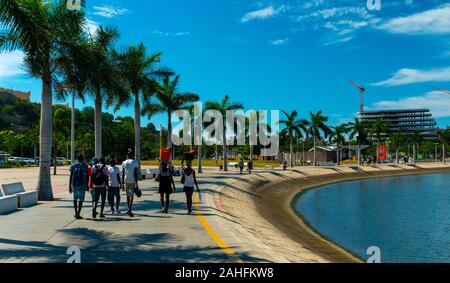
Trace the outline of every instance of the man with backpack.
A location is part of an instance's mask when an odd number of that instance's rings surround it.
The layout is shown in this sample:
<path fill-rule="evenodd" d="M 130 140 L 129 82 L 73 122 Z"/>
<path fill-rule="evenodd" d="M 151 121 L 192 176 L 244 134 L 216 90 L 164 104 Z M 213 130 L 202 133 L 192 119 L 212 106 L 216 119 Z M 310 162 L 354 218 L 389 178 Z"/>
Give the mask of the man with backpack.
<path fill-rule="evenodd" d="M 101 207 L 100 218 L 105 218 L 104 211 L 106 201 L 106 187 L 108 183 L 108 178 L 109 174 L 108 169 L 105 164 L 105 159 L 101 158 L 99 162 L 95 165 L 92 168 L 91 180 L 93 184 L 92 194 L 93 202 L 93 209 L 92 216 L 94 219 L 98 216 L 97 209 L 98 203 L 101 197 L 102 202 Z"/>
<path fill-rule="evenodd" d="M 80 220 L 84 218 L 80 216 L 83 204 L 85 198 L 85 193 L 89 190 L 88 181 L 88 166 L 84 162 L 84 156 L 80 155 L 77 159 L 79 161 L 71 165 L 70 169 L 70 173 L 69 190 L 70 194 L 73 194 L 73 203 L 75 211 L 75 219 Z"/>

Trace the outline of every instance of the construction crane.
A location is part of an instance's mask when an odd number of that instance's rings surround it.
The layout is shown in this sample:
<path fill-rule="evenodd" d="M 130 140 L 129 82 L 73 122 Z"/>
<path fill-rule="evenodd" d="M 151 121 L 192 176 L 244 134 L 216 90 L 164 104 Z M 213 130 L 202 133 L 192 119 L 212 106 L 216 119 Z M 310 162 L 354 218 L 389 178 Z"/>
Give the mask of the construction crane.
<path fill-rule="evenodd" d="M 364 94 L 366 90 L 366 89 L 358 84 L 357 84 L 351 80 L 348 81 L 354 86 L 360 90 L 360 113 L 363 113 L 364 111 Z"/>
<path fill-rule="evenodd" d="M 435 87 L 433 88 L 444 93 L 450 94 L 450 91 L 443 89 Z"/>

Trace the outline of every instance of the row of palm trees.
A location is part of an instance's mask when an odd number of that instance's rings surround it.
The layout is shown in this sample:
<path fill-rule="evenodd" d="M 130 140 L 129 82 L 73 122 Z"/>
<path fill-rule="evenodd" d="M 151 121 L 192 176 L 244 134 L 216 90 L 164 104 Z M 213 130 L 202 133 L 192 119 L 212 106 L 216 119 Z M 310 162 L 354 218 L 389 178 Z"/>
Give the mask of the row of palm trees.
<path fill-rule="evenodd" d="M 137 46 L 131 46 L 121 52 L 114 48 L 120 33 L 113 27 L 100 27 L 92 34 L 86 31 L 87 23 L 83 11 L 67 10 L 65 1 L 19 0 L 1 0 L 0 5 L 0 21 L 3 32 L 0 37 L 0 50 L 7 51 L 21 50 L 24 54 L 24 64 L 31 77 L 39 78 L 42 82 L 40 130 L 40 167 L 38 187 L 40 200 L 53 200 L 50 176 L 52 133 L 52 106 L 53 94 L 57 99 L 64 100 L 70 95 L 85 102 L 87 94 L 93 98 L 95 105 L 95 156 L 102 157 L 102 110 L 104 106 L 114 106 L 116 110 L 124 106 L 134 103 L 135 139 L 135 150 L 136 158 L 140 163 L 140 134 L 141 124 L 140 119 L 142 114 L 150 116 L 160 112 L 167 112 L 169 118 L 173 111 L 199 99 L 196 94 L 178 92 L 179 77 L 167 68 L 159 65 L 161 53 L 148 55 L 146 47 L 142 43 Z M 173 146 L 169 134 L 168 147 Z M 152 97 L 156 97 L 158 104 L 152 102 Z M 171 122 L 168 118 L 169 130 L 171 130 Z"/>
<path fill-rule="evenodd" d="M 29 75 L 41 80 L 42 84 L 40 126 L 40 166 L 38 188 L 40 200 L 53 200 L 50 173 L 52 142 L 52 102 L 54 94 L 57 99 L 64 100 L 69 96 L 85 102 L 87 96 L 93 97 L 95 105 L 95 156 L 102 157 L 102 110 L 104 106 L 117 109 L 134 103 L 135 149 L 136 160 L 140 163 L 141 115 L 151 117 L 158 113 L 166 113 L 168 128 L 167 147 L 173 148 L 171 136 L 172 130 L 171 116 L 173 112 L 179 109 L 192 109 L 192 103 L 199 100 L 199 96 L 195 93 L 179 91 L 180 76 L 160 64 L 162 53 L 149 54 L 147 49 L 142 43 L 136 46 L 132 45 L 122 51 L 115 48 L 120 33 L 113 27 L 99 27 L 92 33 L 86 31 L 87 23 L 83 12 L 66 9 L 66 1 L 22 0 L 1 0 L 0 5 L 0 22 L 3 32 L 0 36 L 0 50 L 7 51 L 21 50 L 24 54 L 24 64 Z M 328 119 L 322 112 L 310 113 L 309 120 L 299 119 L 297 110 L 290 113 L 284 112 L 286 119 L 279 122 L 286 126 L 282 133 L 289 137 L 291 161 L 293 167 L 293 146 L 295 138 L 306 136 L 312 139 L 314 147 L 314 164 L 316 164 L 316 152 L 318 144 L 328 137 L 330 142 L 337 144 L 339 150 L 345 141 L 345 135 L 349 133 L 350 139 L 356 138 L 358 145 L 358 160 L 360 160 L 360 146 L 365 142 L 368 135 L 367 126 L 356 120 L 349 124 L 332 127 L 327 126 Z M 225 122 L 227 110 L 239 110 L 244 108 L 243 104 L 231 101 L 228 95 L 220 101 L 208 101 L 205 105 L 206 110 L 216 110 L 222 114 Z M 372 124 L 370 132 L 378 145 L 382 139 L 382 134 L 386 132 L 386 125 L 382 120 Z M 231 125 L 225 124 L 223 135 L 223 170 L 228 171 L 228 148 L 226 142 L 226 128 Z M 202 154 L 201 144 L 197 149 L 200 162 Z M 251 157 L 254 146 L 250 146 Z"/>
<path fill-rule="evenodd" d="M 286 118 L 279 123 L 285 126 L 281 134 L 289 140 L 290 155 L 289 159 L 291 168 L 294 166 L 294 141 L 308 138 L 312 140 L 313 146 L 313 164 L 317 166 L 317 157 L 316 152 L 319 141 L 324 143 L 327 138 L 329 143 L 336 145 L 337 157 L 337 163 L 339 166 L 342 160 L 341 148 L 346 142 L 350 145 L 353 141 L 357 146 L 358 165 L 361 165 L 361 153 L 362 145 L 371 142 L 375 144 L 378 149 L 384 142 L 388 142 L 396 149 L 396 163 L 399 163 L 399 156 L 401 148 L 406 144 L 411 144 L 413 148 L 413 162 L 416 162 L 418 145 L 423 142 L 423 136 L 418 132 L 414 132 L 410 134 L 405 134 L 398 132 L 389 133 L 389 124 L 382 119 L 371 122 L 363 122 L 356 118 L 351 122 L 342 124 L 335 126 L 328 126 L 327 123 L 329 118 L 323 115 L 322 110 L 315 113 L 310 113 L 309 120 L 299 118 L 298 112 L 295 110 L 290 113 L 283 111 L 282 112 Z M 440 143 L 442 147 L 442 161 L 445 162 L 446 154 L 446 145 L 450 143 L 450 129 L 439 131 L 439 140 L 435 141 Z"/>
<path fill-rule="evenodd" d="M 95 106 L 95 156 L 99 157 L 103 156 L 102 145 L 102 110 L 104 106 L 112 107 L 116 110 L 134 103 L 135 151 L 136 159 L 140 165 L 141 157 L 140 141 L 141 137 L 141 116 L 146 114 L 149 118 L 158 113 L 167 113 L 168 132 L 167 143 L 168 148 L 173 148 L 171 136 L 172 130 L 171 116 L 174 110 L 192 108 L 192 103 L 199 100 L 199 96 L 195 93 L 179 91 L 180 76 L 168 68 L 160 65 L 161 53 L 148 54 L 147 49 L 142 43 L 136 46 L 132 45 L 121 51 L 114 48 L 120 33 L 113 27 L 98 27 L 92 34 L 88 29 L 84 12 L 66 9 L 66 1 L 22 0 L 1 0 L 0 5 L 0 24 L 4 32 L 0 36 L 0 50 L 7 51 L 22 50 L 25 56 L 24 64 L 29 74 L 42 81 L 40 133 L 40 166 L 38 188 L 40 200 L 53 200 L 50 173 L 52 142 L 52 102 L 54 96 L 59 100 L 66 100 L 68 96 L 85 102 L 87 96 L 92 96 Z M 243 104 L 231 102 L 230 97 L 226 96 L 219 102 L 209 101 L 205 104 L 205 108 L 219 111 L 225 119 L 227 110 L 243 109 Z M 223 142 L 224 169 L 228 171 L 226 136 L 224 131 Z M 201 146 L 199 146 L 199 158 L 201 159 Z"/>

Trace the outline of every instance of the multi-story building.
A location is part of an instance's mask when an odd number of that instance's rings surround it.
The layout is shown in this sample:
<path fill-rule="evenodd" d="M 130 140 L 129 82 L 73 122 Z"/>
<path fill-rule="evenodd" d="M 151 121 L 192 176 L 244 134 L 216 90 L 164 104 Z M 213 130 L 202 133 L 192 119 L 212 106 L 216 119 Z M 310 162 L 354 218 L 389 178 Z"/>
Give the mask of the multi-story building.
<path fill-rule="evenodd" d="M 436 121 L 429 109 L 407 109 L 403 110 L 383 110 L 365 111 L 359 114 L 360 121 L 365 122 L 372 122 L 381 119 L 389 124 L 389 132 L 400 132 L 406 134 L 411 134 L 415 132 L 421 133 L 425 139 L 433 139 L 437 138 L 437 133 L 438 129 Z"/>

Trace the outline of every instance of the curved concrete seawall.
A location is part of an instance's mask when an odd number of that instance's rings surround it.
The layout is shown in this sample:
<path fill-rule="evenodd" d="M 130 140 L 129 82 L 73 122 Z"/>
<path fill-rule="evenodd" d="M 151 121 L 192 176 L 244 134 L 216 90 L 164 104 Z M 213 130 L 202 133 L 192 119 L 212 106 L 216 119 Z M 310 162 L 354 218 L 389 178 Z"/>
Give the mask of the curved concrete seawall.
<path fill-rule="evenodd" d="M 323 263 L 332 262 L 362 262 L 362 260 L 331 242 L 323 238 L 310 228 L 294 210 L 292 205 L 298 195 L 305 190 L 320 187 L 327 184 L 352 180 L 421 174 L 444 173 L 450 173 L 450 165 L 436 164 L 403 165 L 395 166 L 384 165 L 369 167 L 342 167 L 298 168 L 286 171 L 263 171 L 257 172 L 252 175 L 240 175 L 231 173 L 220 176 L 215 175 L 208 178 L 202 178 L 203 187 L 208 191 L 204 201 L 215 210 L 220 217 L 216 217 L 212 224 L 227 233 L 227 237 L 236 251 L 236 257 L 243 251 L 262 261 L 287 263 L 292 262 L 319 262 Z"/>

